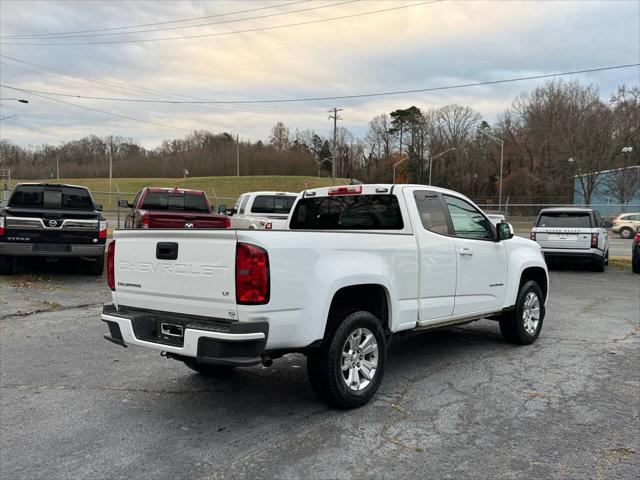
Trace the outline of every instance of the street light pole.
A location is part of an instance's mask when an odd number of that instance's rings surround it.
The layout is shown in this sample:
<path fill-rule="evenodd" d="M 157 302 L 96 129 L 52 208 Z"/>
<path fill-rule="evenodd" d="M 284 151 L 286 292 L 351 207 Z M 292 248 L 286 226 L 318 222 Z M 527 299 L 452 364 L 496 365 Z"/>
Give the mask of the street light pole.
<path fill-rule="evenodd" d="M 501 145 L 500 167 L 499 186 L 499 211 L 501 211 L 502 188 L 503 172 L 504 148 L 504 141 L 482 130 L 478 129 L 478 133 L 484 135 L 495 142 Z"/>
<path fill-rule="evenodd" d="M 400 164 L 407 160 L 409 157 L 405 155 L 402 159 L 397 162 L 396 161 L 393 165 L 393 184 L 397 183 L 396 182 L 396 166 Z"/>
<path fill-rule="evenodd" d="M 429 166 L 429 181 L 428 185 L 431 186 L 432 184 L 432 165 L 434 160 L 441 157 L 451 151 L 456 150 L 456 147 L 452 147 L 448 149 L 433 157 L 430 157 Z"/>

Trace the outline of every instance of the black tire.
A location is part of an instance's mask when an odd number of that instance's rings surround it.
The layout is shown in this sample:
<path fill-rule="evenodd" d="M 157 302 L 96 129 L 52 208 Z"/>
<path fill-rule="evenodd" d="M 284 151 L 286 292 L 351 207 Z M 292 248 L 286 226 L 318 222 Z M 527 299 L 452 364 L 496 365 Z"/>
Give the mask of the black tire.
<path fill-rule="evenodd" d="M 637 274 L 640 273 L 640 256 L 636 256 L 638 257 L 632 259 L 632 272 Z"/>
<path fill-rule="evenodd" d="M 593 266 L 593 270 L 600 273 L 605 271 L 605 267 L 608 262 L 606 260 L 604 254 L 602 257 L 594 261 Z"/>
<path fill-rule="evenodd" d="M 90 275 L 99 276 L 103 275 L 104 267 L 104 255 L 101 255 L 88 262 L 88 271 Z"/>
<path fill-rule="evenodd" d="M 545 314 L 544 298 L 539 285 L 535 281 L 531 280 L 522 285 L 518 294 L 516 304 L 513 310 L 502 315 L 499 320 L 500 330 L 504 339 L 512 343 L 523 345 L 531 344 L 536 340 L 540 333 L 542 327 Z M 537 327 L 532 333 L 525 328 L 525 320 L 524 316 L 525 306 L 525 301 L 531 292 L 537 297 L 539 305 L 539 319 Z"/>
<path fill-rule="evenodd" d="M 349 314 L 335 324 L 326 335 L 320 348 L 307 355 L 307 370 L 312 389 L 323 401 L 333 407 L 348 409 L 359 407 L 367 403 L 375 394 L 379 387 L 383 377 L 386 360 L 387 341 L 379 319 L 369 312 L 365 311 L 358 311 Z M 372 379 L 360 390 L 352 390 L 347 384 L 343 374 L 342 363 L 343 349 L 353 334 L 363 328 L 372 333 L 377 344 L 377 365 Z M 358 359 L 354 352 L 356 362 Z"/>
<path fill-rule="evenodd" d="M 609 264 L 609 250 L 607 250 L 605 254 L 605 262 L 604 262 L 607 267 Z"/>
<path fill-rule="evenodd" d="M 625 239 L 629 239 L 633 237 L 634 235 L 634 233 L 632 229 L 627 227 L 625 227 L 621 229 L 619 234 L 621 238 Z"/>
<path fill-rule="evenodd" d="M 194 358 L 183 358 L 182 361 L 191 369 L 205 376 L 213 378 L 227 378 L 231 376 L 236 366 L 228 365 L 213 365 L 200 363 Z"/>
<path fill-rule="evenodd" d="M 0 255 L 0 275 L 9 275 L 13 273 L 13 270 L 14 260 L 12 256 L 4 255 Z"/>

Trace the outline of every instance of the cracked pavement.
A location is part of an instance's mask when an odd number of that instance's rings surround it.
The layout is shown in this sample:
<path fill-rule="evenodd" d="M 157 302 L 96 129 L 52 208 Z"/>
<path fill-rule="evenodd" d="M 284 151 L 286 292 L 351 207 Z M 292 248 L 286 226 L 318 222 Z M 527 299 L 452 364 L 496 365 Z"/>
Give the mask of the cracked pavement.
<path fill-rule="evenodd" d="M 0 477 L 13 479 L 122 478 L 183 478 L 206 479 L 239 478 L 479 478 L 515 479 L 520 478 L 636 478 L 640 469 L 640 277 L 625 270 L 609 268 L 605 274 L 568 270 L 551 272 L 551 296 L 541 337 L 532 346 L 518 347 L 502 342 L 496 322 L 482 321 L 455 328 L 397 336 L 391 345 L 385 378 L 375 400 L 354 411 L 333 411 L 317 401 L 307 382 L 304 356 L 290 355 L 275 361 L 272 368 L 257 367 L 242 369 L 226 380 L 204 379 L 176 361 L 159 357 L 157 352 L 132 347 L 124 349 L 101 338 L 107 329 L 99 319 L 101 304 L 110 297 L 103 280 L 53 266 L 0 279 Z"/>

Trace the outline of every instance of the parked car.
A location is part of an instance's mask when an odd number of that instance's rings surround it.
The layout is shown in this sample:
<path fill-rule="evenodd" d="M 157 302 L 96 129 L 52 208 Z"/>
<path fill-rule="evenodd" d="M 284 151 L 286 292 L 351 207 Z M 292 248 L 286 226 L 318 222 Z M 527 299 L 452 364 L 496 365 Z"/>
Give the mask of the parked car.
<path fill-rule="evenodd" d="M 298 195 L 297 193 L 283 192 L 251 192 L 243 194 L 239 197 L 231 212 L 232 217 L 231 222 L 232 228 L 245 229 L 284 229 L 286 226 L 288 215 Z M 222 205 L 222 209 L 227 208 Z"/>
<path fill-rule="evenodd" d="M 22 183 L 15 187 L 6 207 L 0 208 L 0 274 L 11 274 L 16 257 L 77 257 L 87 260 L 90 274 L 101 275 L 104 268 L 104 252 L 107 235 L 107 223 L 101 212 L 102 207 L 95 203 L 88 189 L 82 186 L 58 184 L 34 183 Z"/>
<path fill-rule="evenodd" d="M 104 306 L 102 317 L 109 329 L 106 339 L 123 346 L 134 345 L 155 349 L 206 375 L 225 375 L 236 366 L 269 365 L 273 359 L 294 351 L 307 354 L 307 370 L 313 390 L 329 404 L 347 409 L 363 405 L 373 397 L 384 375 L 389 338 L 399 331 L 432 329 L 486 318 L 498 321 L 504 339 L 517 344 L 534 343 L 542 328 L 549 285 L 546 264 L 537 243 L 513 235 L 513 229 L 506 222 L 495 226 L 473 202 L 457 192 L 420 185 L 352 185 L 307 190 L 297 199 L 286 230 L 225 230 L 201 232 L 171 232 L 117 231 L 108 251 L 108 282 L 114 301 Z"/>
<path fill-rule="evenodd" d="M 564 208 L 547 208 L 540 211 L 531 233 L 530 238 L 540 245 L 547 261 L 553 261 L 590 262 L 596 271 L 602 272 L 608 263 L 609 253 L 609 242 L 607 232 L 600 214 L 595 210 L 588 208 L 562 207 Z"/>
<path fill-rule="evenodd" d="M 612 233 L 619 234 L 623 238 L 627 239 L 632 238 L 637 230 L 640 229 L 640 213 L 622 213 L 613 220 L 611 229 Z"/>
<path fill-rule="evenodd" d="M 119 207 L 130 209 L 125 219 L 125 228 L 129 229 L 146 228 L 154 229 L 159 228 L 179 229 L 186 228 L 207 229 L 230 228 L 230 220 L 228 216 L 214 213 L 211 205 L 205 193 L 201 191 L 175 188 L 165 188 L 147 187 L 138 193 L 132 203 L 125 200 L 119 200 Z"/>
<path fill-rule="evenodd" d="M 640 273 L 640 228 L 635 235 L 632 245 L 632 271 L 635 273 Z"/>

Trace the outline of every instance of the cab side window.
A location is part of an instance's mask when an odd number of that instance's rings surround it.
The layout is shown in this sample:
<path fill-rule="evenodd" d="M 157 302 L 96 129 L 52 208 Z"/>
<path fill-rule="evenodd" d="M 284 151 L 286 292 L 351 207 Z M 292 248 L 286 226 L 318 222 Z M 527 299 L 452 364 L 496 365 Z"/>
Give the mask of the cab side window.
<path fill-rule="evenodd" d="M 245 210 L 246 205 L 249 199 L 250 195 L 246 195 L 242 200 L 238 213 L 241 214 L 243 214 Z"/>
<path fill-rule="evenodd" d="M 415 191 L 414 197 L 418 211 L 422 224 L 425 229 L 439 234 L 446 235 L 450 235 L 446 212 L 441 200 L 440 196 L 433 192 L 425 191 Z"/>
<path fill-rule="evenodd" d="M 490 222 L 482 213 L 469 203 L 456 197 L 445 195 L 444 197 L 447 208 L 449 212 L 454 231 L 452 233 L 454 236 L 464 238 L 493 240 L 495 236 Z"/>

